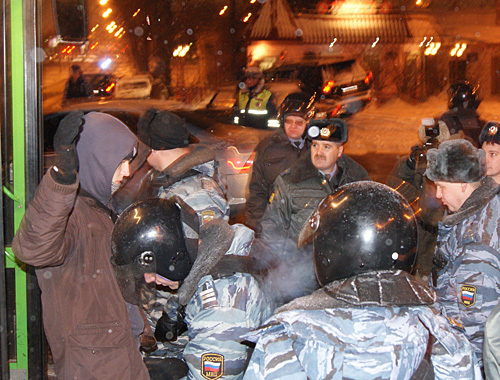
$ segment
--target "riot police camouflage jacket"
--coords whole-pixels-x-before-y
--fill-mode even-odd
[[[433,276],[436,284],[434,288],[438,297],[437,305],[442,314],[455,320],[463,326],[466,335],[472,343],[481,363],[484,327],[488,316],[496,305],[500,296],[500,197],[498,193],[500,186],[490,178],[486,178],[481,186],[475,190],[458,211],[445,217],[439,227],[438,243],[435,254]]]
[[[188,297],[185,309],[185,321],[189,330],[172,344],[158,342],[159,349],[152,356],[174,357],[183,358],[189,368],[188,379],[213,379],[221,377],[225,379],[241,379],[248,361],[249,346],[242,344],[241,335],[245,334],[261,325],[263,321],[271,315],[272,311],[255,275],[247,273],[230,273],[226,275],[207,274],[211,266],[221,259],[212,253],[218,250],[212,246],[210,251],[199,263],[208,265],[194,265],[192,271],[179,290],[178,297],[182,305]],[[253,231],[239,223],[229,227],[235,232],[231,244],[224,257],[241,256],[248,256],[253,239]],[[148,318],[153,328],[163,311],[164,306],[173,311],[177,300],[165,292],[158,292],[156,306],[149,314]],[[200,255],[207,253],[200,245]],[[198,276],[191,275],[199,270]]]
[[[322,379],[396,379],[427,378],[414,374],[423,367],[433,368],[435,379],[481,379],[480,373],[471,345],[463,335],[454,329],[446,319],[436,314],[429,306],[434,301],[434,293],[407,273],[400,271],[379,271],[362,274],[348,279],[333,282],[309,296],[297,299],[279,309],[261,328],[246,338],[256,341],[256,346],[243,379],[317,380]],[[430,358],[432,367],[424,360],[429,342],[429,331],[433,337]]]
[[[179,197],[197,213],[200,226],[211,220],[218,218],[229,219],[229,205],[221,188],[217,179],[217,168],[214,160],[215,154],[210,148],[199,145],[193,151],[177,160],[163,172],[154,172],[150,181],[151,188],[147,191],[153,196],[168,199],[174,196]],[[183,227],[186,239],[198,240],[198,234],[195,228],[183,222]]]

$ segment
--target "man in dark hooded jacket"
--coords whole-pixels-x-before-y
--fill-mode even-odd
[[[126,305],[116,281],[110,261],[111,255],[110,241],[113,222],[109,206],[113,190],[119,186],[123,178],[130,175],[129,162],[136,150],[137,138],[122,122],[107,114],[93,112],[83,116],[83,112],[74,112],[67,115],[60,123],[54,139],[57,162],[44,176],[28,208],[13,242],[13,250],[19,260],[34,266],[42,295],[43,316],[45,332],[51,349],[57,377],[61,379],[124,379],[135,380],[150,379],[133,338]]]

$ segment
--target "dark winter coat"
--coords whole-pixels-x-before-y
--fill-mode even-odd
[[[479,143],[479,135],[484,125],[484,121],[480,120],[479,116],[476,111],[476,110],[468,108],[454,108],[447,111],[441,115],[440,119],[446,123],[451,135],[458,134],[461,130],[477,147]]]
[[[37,278],[42,294],[43,318],[45,331],[51,350],[58,379],[98,380],[113,380],[120,379],[135,380],[150,379],[133,337],[126,306],[114,275],[110,260],[111,254],[111,231],[113,227],[110,210],[102,204],[111,197],[111,180],[114,170],[133,148],[137,139],[122,123],[108,115],[92,113],[87,115],[77,148],[80,161],[80,175],[73,185],[62,185],[55,182],[49,170],[41,181],[21,223],[13,242],[13,250],[19,260],[35,267]],[[99,187],[104,179],[108,180],[108,186]],[[87,157],[83,152],[93,153],[95,157]]]
[[[348,183],[364,180],[370,180],[369,174],[362,166],[346,155],[341,156],[337,162],[338,173],[330,182],[324,181],[322,175],[313,165],[309,154],[303,157],[293,166],[277,178],[274,185],[274,193],[262,220],[262,230],[272,230],[274,226],[279,226],[282,231],[296,242],[302,227],[321,200],[335,191],[338,187]]]
[[[312,165],[310,154],[301,158],[289,169],[282,174],[278,176],[274,184],[274,192],[261,222],[262,232],[260,237],[254,244],[252,254],[265,265],[271,268],[268,273],[267,284],[277,306],[281,305],[297,297],[307,295],[318,288],[314,272],[314,265],[311,245],[307,246],[301,249],[297,249],[297,239],[302,228],[318,204],[328,195],[334,192],[338,187],[348,183],[364,180],[370,180],[368,172],[351,158],[345,155],[337,160],[337,175],[329,181],[324,180],[320,172]]]
[[[255,230],[260,232],[260,221],[266,209],[272,190],[273,184],[278,175],[293,165],[299,158],[310,154],[309,145],[307,141],[303,148],[299,149],[291,144],[284,130],[280,129],[260,142],[256,149],[256,155],[252,170],[252,173],[249,185],[249,197],[246,203],[246,209],[245,214],[246,220],[246,224]]]

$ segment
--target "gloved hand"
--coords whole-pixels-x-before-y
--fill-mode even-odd
[[[60,122],[54,137],[54,147],[56,155],[56,161],[51,173],[56,182],[66,185],[72,184],[76,182],[76,176],[78,169],[78,158],[76,150],[76,140],[82,129],[84,112],[80,111],[74,111],[67,114]]]

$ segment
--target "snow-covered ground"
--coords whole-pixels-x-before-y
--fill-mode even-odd
[[[431,117],[439,117],[447,108],[447,96],[445,91],[438,96],[433,97],[422,103],[410,104],[400,99],[396,98],[380,105],[375,101],[371,102],[365,109],[348,120],[349,130],[349,141],[346,147],[346,152],[353,155],[362,155],[371,153],[405,155],[410,151],[411,146],[419,142],[417,132],[422,118]],[[478,109],[479,116],[485,120],[500,120],[500,99],[489,98],[482,101]]]

